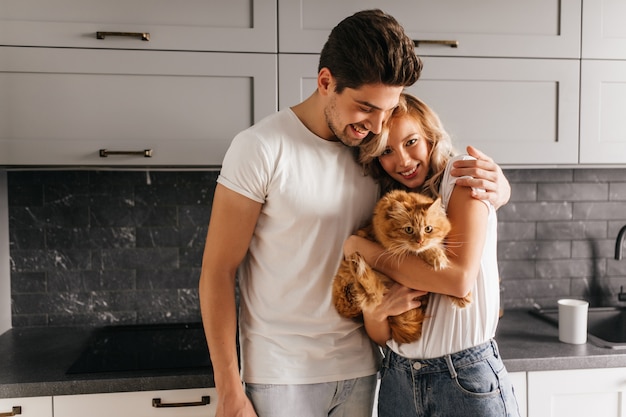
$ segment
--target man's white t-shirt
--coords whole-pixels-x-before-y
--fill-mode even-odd
[[[331,297],[332,281],[343,254],[343,241],[369,219],[379,194],[377,185],[371,178],[363,175],[360,166],[354,162],[350,149],[339,142],[326,141],[310,132],[289,108],[264,119],[235,137],[224,159],[218,183],[263,205],[247,255],[239,269],[240,291],[240,337],[243,381],[252,383],[281,384],[317,383],[349,379],[374,374],[378,371],[379,349],[369,340],[361,323],[340,317],[334,307]]]

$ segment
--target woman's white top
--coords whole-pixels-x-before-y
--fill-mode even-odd
[[[405,357],[417,359],[423,359],[434,358],[453,353],[481,344],[493,338],[498,324],[500,303],[499,274],[497,263],[497,220],[495,208],[485,200],[489,210],[487,229],[485,243],[482,254],[479,273],[472,289],[472,302],[464,308],[457,307],[448,296],[432,293],[427,307],[422,336],[418,341],[408,344],[399,344],[391,339],[387,343],[393,351]],[[444,204],[446,208],[455,185],[457,178],[450,175],[451,163],[459,159],[474,159],[467,155],[459,155],[448,162],[440,188],[440,193]]]

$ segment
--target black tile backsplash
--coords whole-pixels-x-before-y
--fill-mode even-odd
[[[8,189],[13,326],[132,324],[199,321],[197,288],[203,248],[217,172],[205,171],[69,171],[8,171]],[[499,211],[499,263],[502,281],[502,303],[505,308],[527,307],[534,304],[551,305],[560,297],[585,297],[595,304],[616,304],[620,285],[626,286],[626,260],[613,260],[615,240],[619,228],[626,223],[626,169],[505,170],[513,189],[511,201]]]
[[[200,319],[197,292],[198,279],[217,172],[209,171],[10,171],[7,176],[8,188],[12,305],[13,326],[122,324],[196,321]]]

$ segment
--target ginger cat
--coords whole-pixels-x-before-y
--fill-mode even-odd
[[[435,200],[421,194],[399,190],[393,190],[381,198],[375,207],[371,223],[357,232],[358,235],[379,243],[392,255],[398,257],[399,261],[408,254],[417,255],[436,270],[445,268],[449,263],[445,251],[444,240],[451,227],[439,198]],[[371,268],[357,252],[342,261],[333,281],[333,302],[340,315],[347,318],[357,318],[362,316],[362,306],[379,304],[387,290],[393,283],[391,279]],[[427,295],[421,298],[421,306],[397,316],[389,317],[392,338],[399,343],[408,343],[418,340],[421,336],[423,322],[428,299]],[[451,297],[458,306],[463,307],[471,301],[469,295],[462,299]]]

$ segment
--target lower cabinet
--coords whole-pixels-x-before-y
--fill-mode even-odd
[[[120,417],[194,417],[198,416],[207,417],[215,415],[217,404],[216,390],[213,388],[195,389],[112,393],[54,396],[54,417],[109,417],[113,416]]]
[[[514,388],[514,390],[518,405],[520,414],[520,417],[528,417],[527,406],[527,372],[510,372],[509,375]]]
[[[528,417],[586,417],[591,416],[614,417],[622,417],[626,415],[626,368],[609,368],[605,369],[591,369],[532,372],[527,373],[528,383]]]
[[[52,417],[53,415],[52,397],[46,397],[9,398],[0,398],[0,417],[18,416],[21,417]]]

